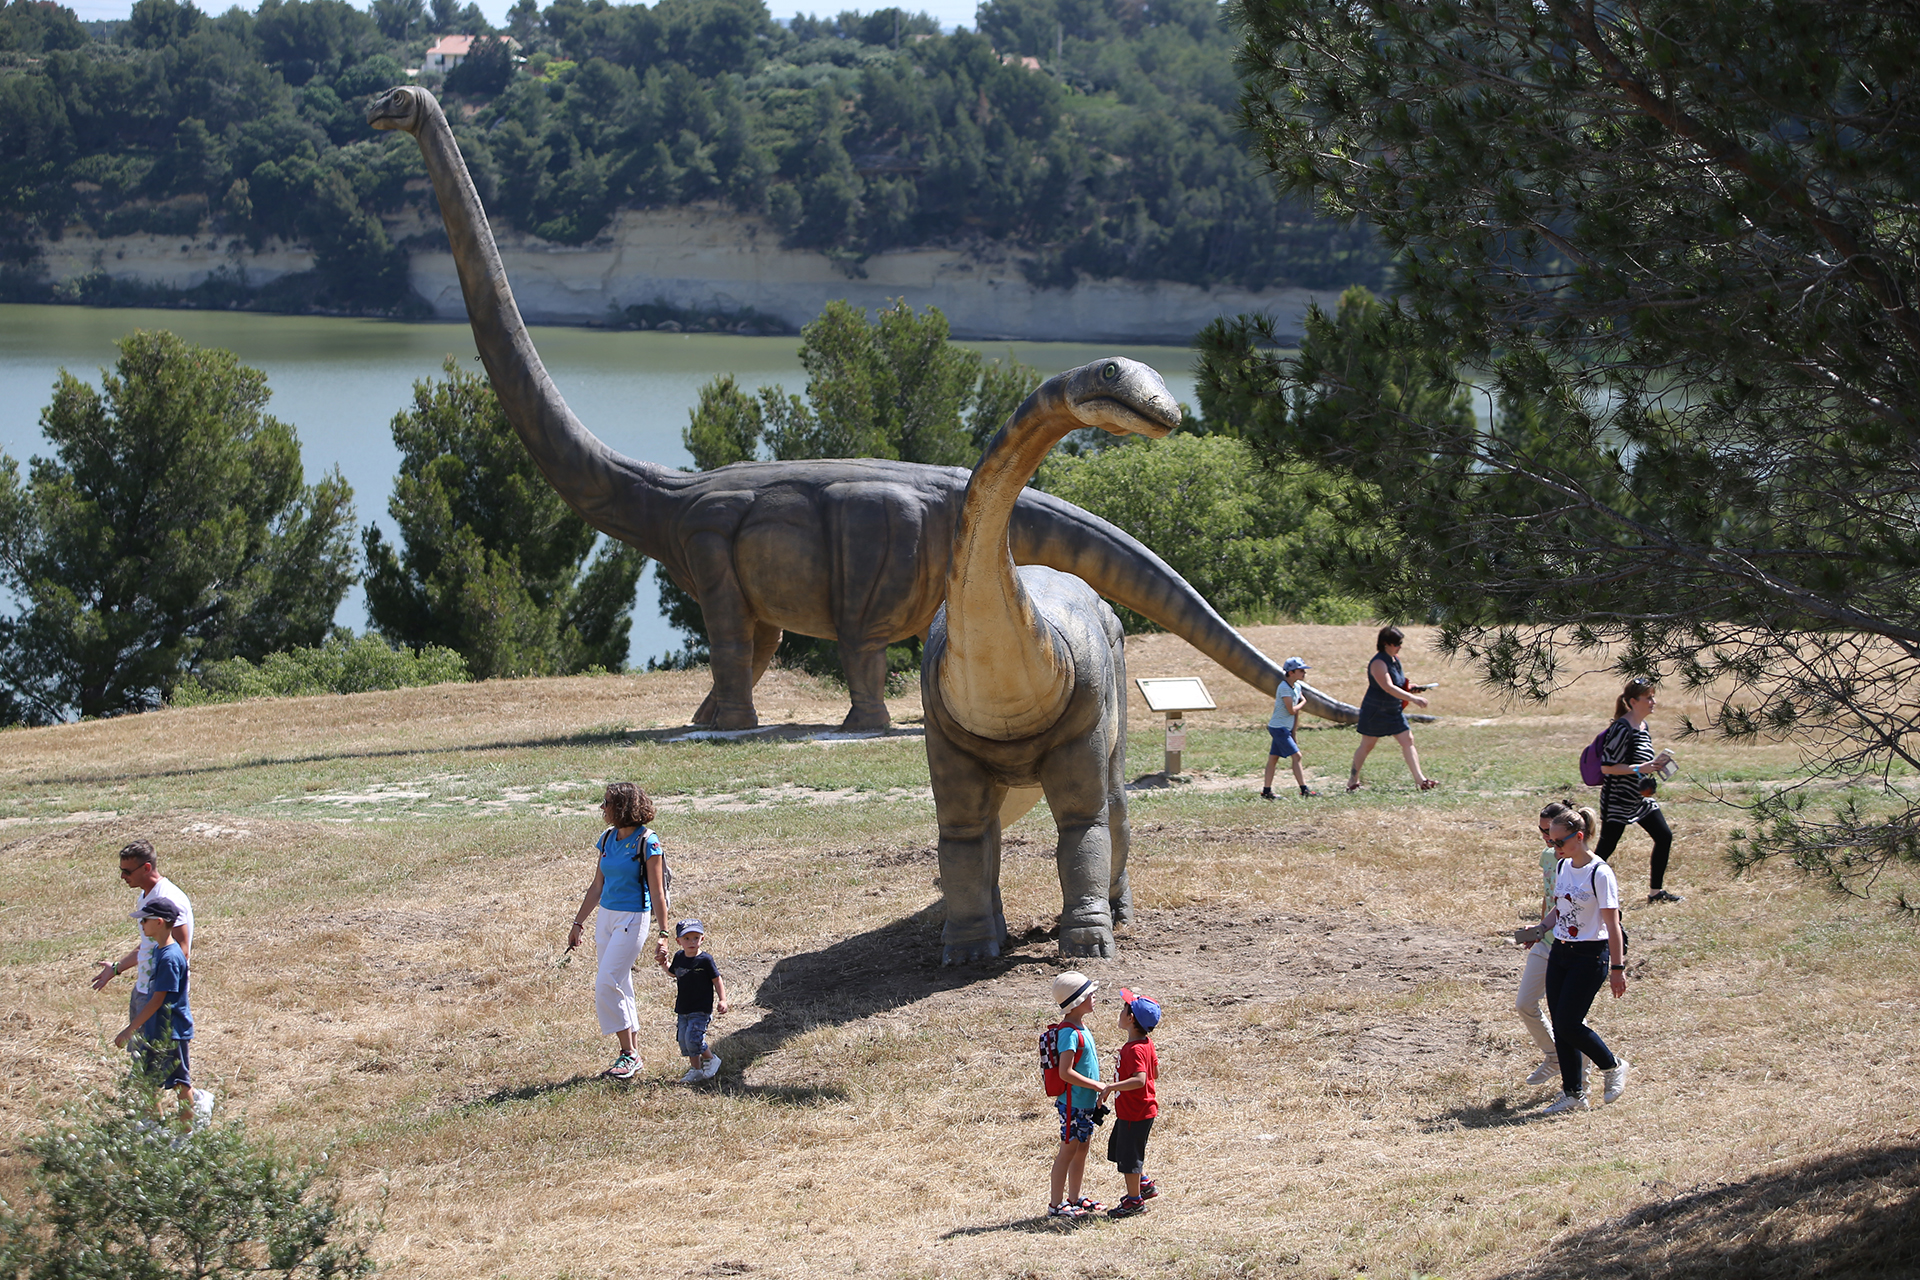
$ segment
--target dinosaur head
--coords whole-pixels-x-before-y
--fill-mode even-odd
[[[1180,407],[1156,370],[1142,363],[1118,356],[1099,360],[1059,375],[1060,393],[1069,411],[1084,425],[1098,427],[1116,435],[1136,434],[1155,438],[1167,436],[1181,421]]]
[[[400,130],[416,135],[427,120],[432,97],[425,90],[411,86],[398,86],[377,96],[368,107],[367,117],[369,125],[376,130]]]

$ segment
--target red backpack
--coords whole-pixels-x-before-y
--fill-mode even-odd
[[[1063,1022],[1049,1025],[1040,1035],[1038,1042],[1038,1053],[1045,1092],[1050,1097],[1057,1097],[1066,1092],[1068,1086],[1059,1073],[1059,1055],[1056,1042],[1056,1033],[1070,1024]]]
[[[1605,781],[1605,776],[1602,772],[1601,747],[1604,740],[1611,728],[1611,724],[1604,730],[1583,750],[1579,758],[1579,770],[1583,784],[1589,786],[1602,786]]]

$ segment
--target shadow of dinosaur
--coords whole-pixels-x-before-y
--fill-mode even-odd
[[[1066,956],[1112,956],[1115,926],[1133,914],[1127,878],[1125,635],[1113,610],[1083,580],[1044,566],[1017,566],[1008,550],[1008,528],[1019,495],[1048,452],[1072,431],[1093,425],[1116,435],[1166,436],[1180,421],[1180,410],[1159,375],[1146,365],[1115,357],[1053,376],[1027,398],[987,447],[965,495],[947,579],[946,602],[934,619],[923,657],[921,682],[929,766],[939,829],[938,857],[947,910],[941,959],[958,964],[999,955],[1006,931],[999,884],[1001,830],[1043,791],[1057,827],[1056,862],[1063,895],[1058,951]]]
[[[884,701],[887,644],[924,633],[941,601],[955,521],[971,473],[963,469],[871,459],[739,463],[709,472],[687,473],[618,455],[585,429],[568,407],[538,357],[513,297],[486,215],[444,113],[430,92],[405,85],[377,97],[367,115],[373,129],[406,131],[417,140],[438,199],[477,347],[504,412],[547,481],[591,526],[644,552],[699,602],[708,632],[713,688],[693,720],[725,730],[758,725],[752,694],[785,630],[837,641],[853,702],[844,729],[881,730],[890,722]],[[1009,529],[1012,553],[1020,564],[1043,564],[1080,577],[1101,593],[1184,638],[1238,678],[1273,694],[1281,673],[1159,557],[1118,528],[1059,499],[1030,490],[1019,497]],[[1315,693],[1307,709],[1338,724],[1357,721],[1356,708]]]

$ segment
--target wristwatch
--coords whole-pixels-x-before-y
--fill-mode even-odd
[[[1626,966],[1622,965],[1612,965],[1609,969],[1613,972],[1624,972]]]

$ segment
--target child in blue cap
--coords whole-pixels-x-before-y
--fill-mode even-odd
[[[1152,1180],[1144,1176],[1144,1154],[1156,1115],[1157,1053],[1149,1035],[1163,1018],[1158,1003],[1123,987],[1119,1027],[1129,1037],[1119,1054],[1115,1080],[1102,1087],[1102,1100],[1112,1096],[1116,1119],[1109,1141],[1108,1156],[1126,1180],[1127,1194],[1108,1214],[1118,1219],[1143,1212],[1157,1192]]]
[[[1290,759],[1291,769],[1302,796],[1313,796],[1319,794],[1307,784],[1304,773],[1304,759],[1295,738],[1299,715],[1306,709],[1306,689],[1303,675],[1310,668],[1301,657],[1292,656],[1282,666],[1283,678],[1276,692],[1274,707],[1269,723],[1271,750],[1266,762],[1261,798],[1275,799],[1272,788],[1278,762],[1283,759]]]

